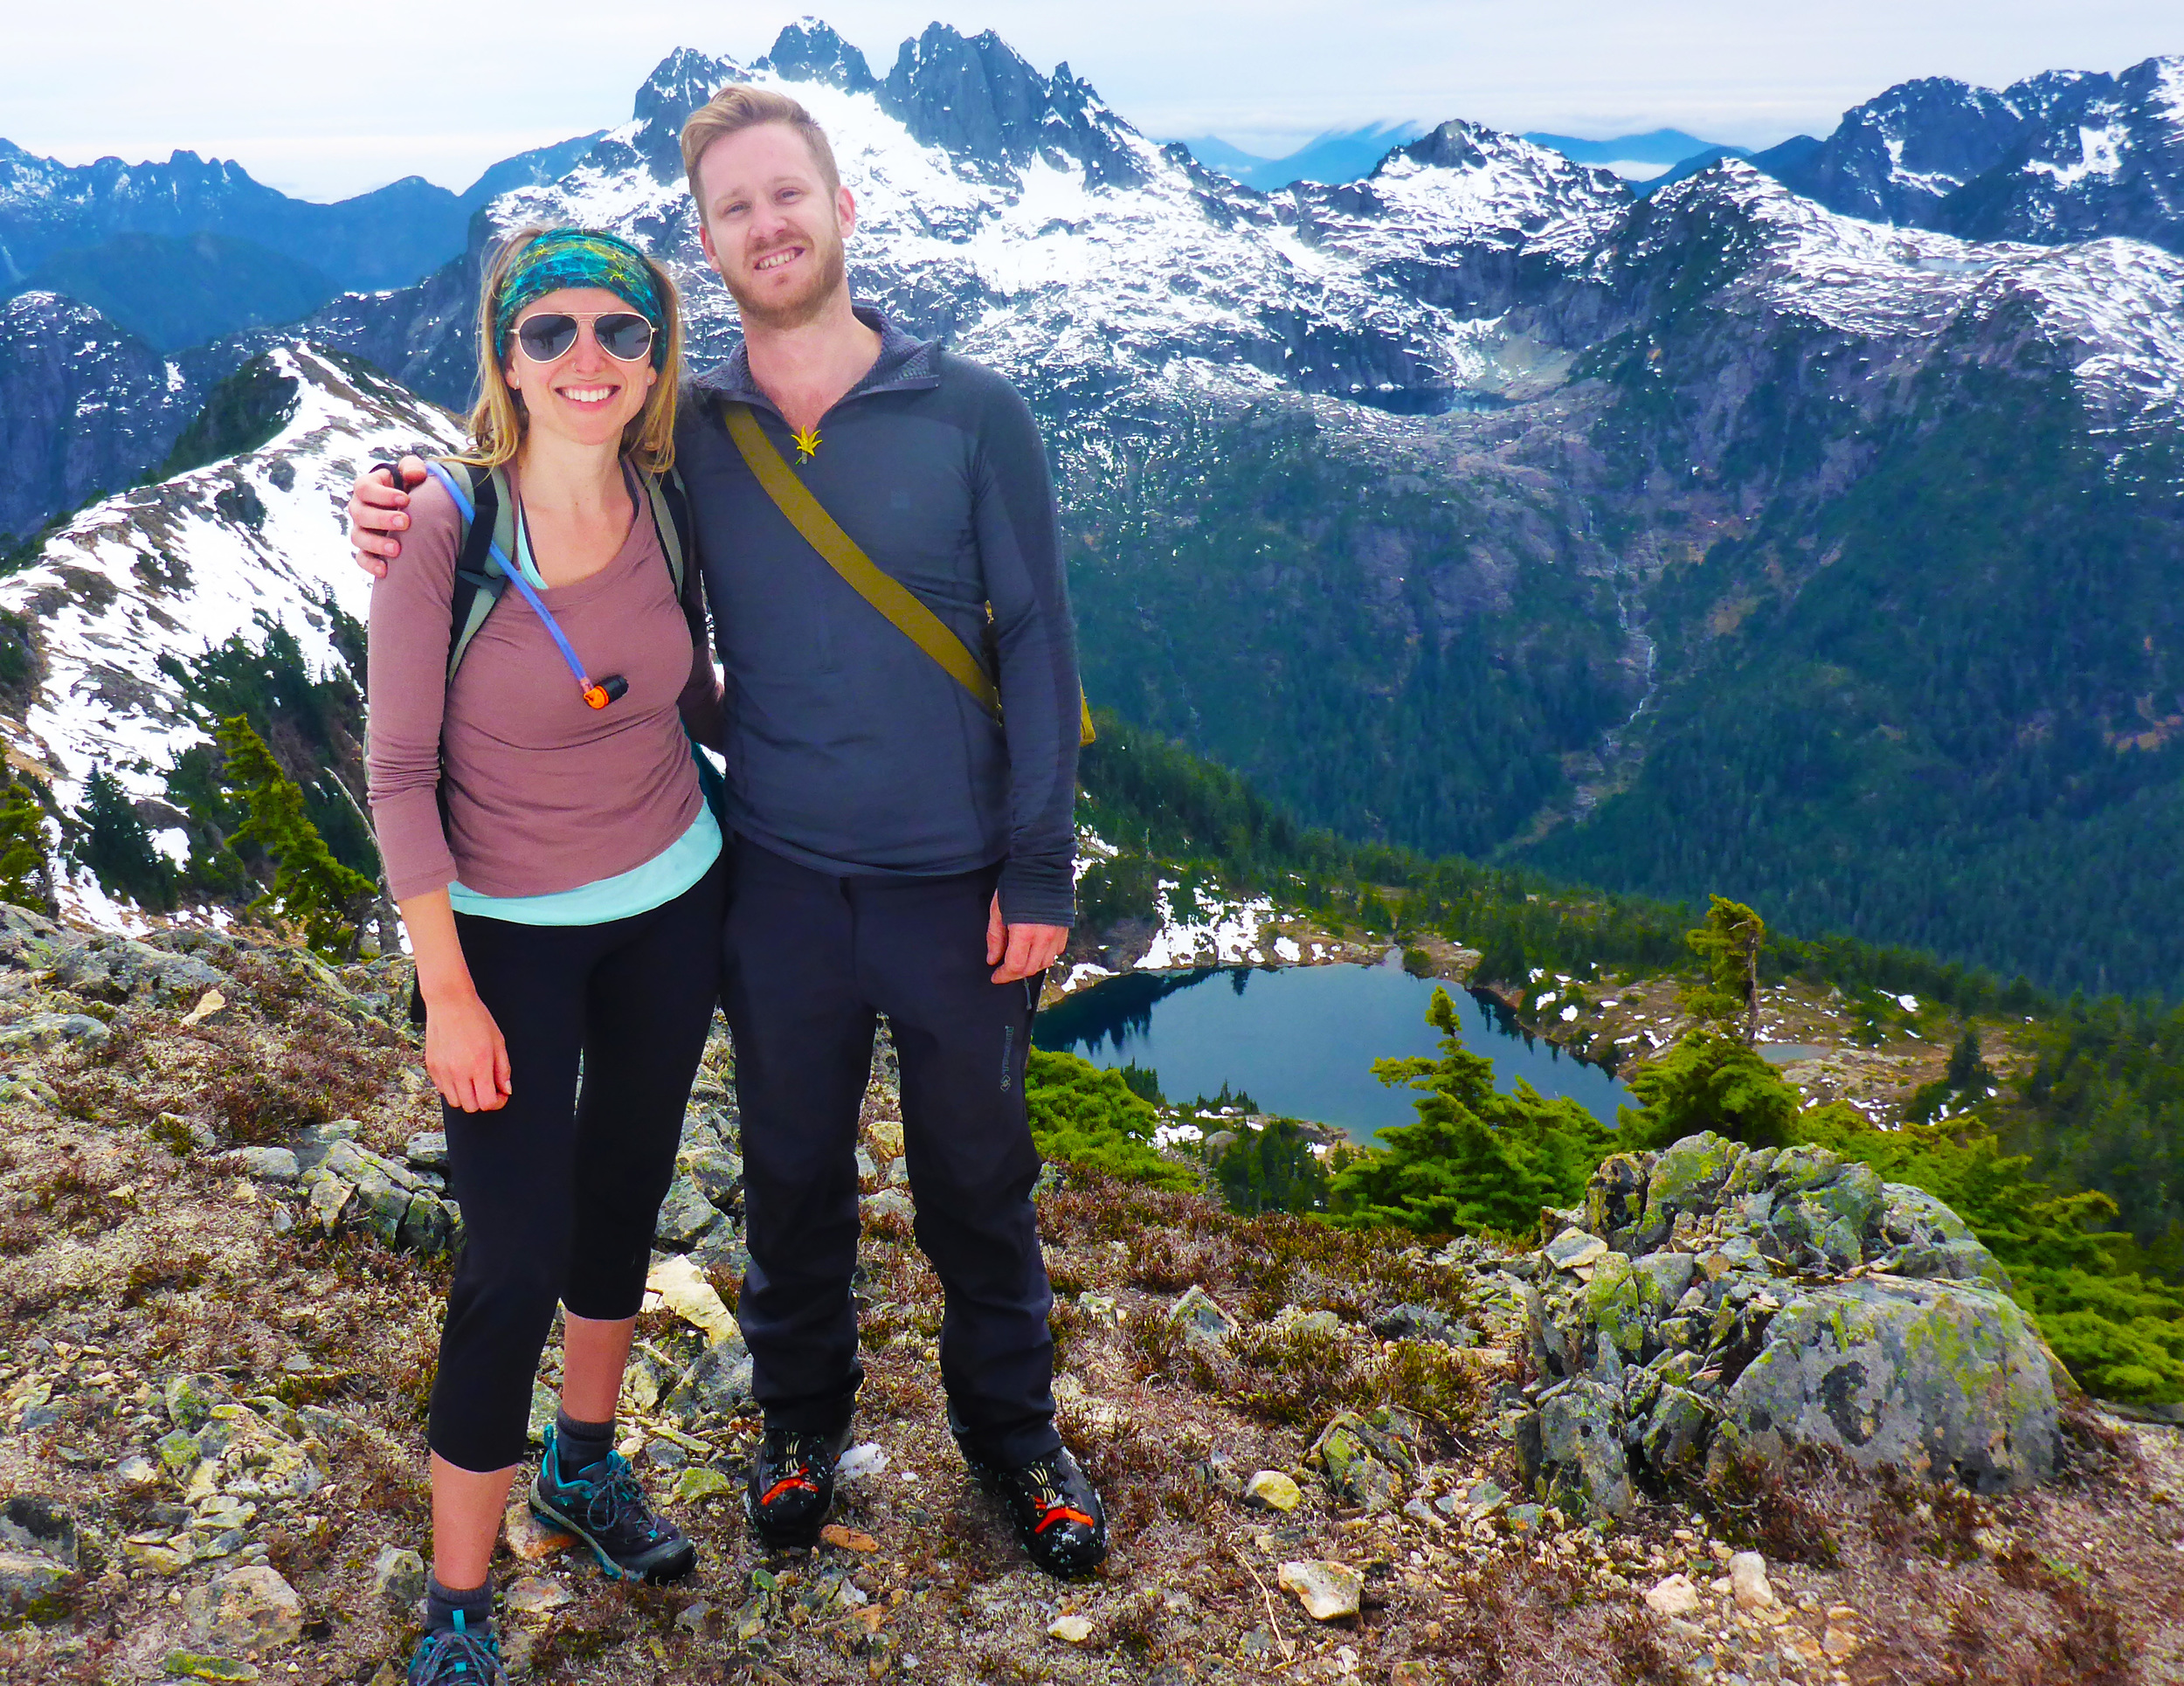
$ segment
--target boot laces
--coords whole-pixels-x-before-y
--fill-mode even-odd
[[[476,1634],[467,1630],[464,1612],[455,1612],[455,1626],[428,1633],[419,1642],[411,1670],[412,1677],[434,1686],[460,1682],[464,1686],[502,1686],[507,1679],[499,1658],[497,1640],[490,1631]]]
[[[649,1537],[658,1537],[659,1529],[650,1506],[628,1461],[618,1452],[612,1452],[584,1479],[591,1490],[585,1503],[585,1520],[591,1527],[603,1532],[616,1529],[626,1519],[644,1524]]]
[[[778,1479],[800,1479],[819,1485],[831,1476],[834,1460],[831,1454],[830,1437],[821,1434],[791,1431],[781,1436],[778,1455],[772,1460]]]

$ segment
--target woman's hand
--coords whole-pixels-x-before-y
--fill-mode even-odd
[[[505,1041],[489,1011],[474,992],[427,1003],[425,1061],[428,1074],[446,1103],[466,1112],[491,1111],[503,1108],[511,1091],[510,1066]]]
[[[418,985],[426,1010],[425,1062],[428,1074],[446,1104],[466,1112],[492,1111],[503,1107],[512,1089],[510,1064],[505,1041],[492,1015],[478,995],[463,956],[447,891],[440,888],[399,902],[399,908],[416,960]]]

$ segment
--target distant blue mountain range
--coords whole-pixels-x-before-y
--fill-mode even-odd
[[[1383,121],[1347,130],[1329,130],[1294,152],[1273,160],[1246,152],[1213,135],[1184,140],[1200,162],[1248,186],[1270,192],[1302,181],[1337,183],[1366,176],[1391,149],[1427,132],[1418,122]]]
[[[1521,138],[1560,152],[1578,162],[1610,168],[1621,162],[1669,167],[1704,151],[1725,152],[1731,155],[1746,155],[1741,149],[1724,148],[1676,128],[1662,128],[1598,141],[1544,132],[1525,132]]]
[[[1422,127],[1415,122],[1382,121],[1353,128],[1325,132],[1293,153],[1274,160],[1249,153],[1217,136],[1195,137],[1183,142],[1202,163],[1251,187],[1270,192],[1304,180],[1332,184],[1367,176],[1391,149],[1423,134]],[[1709,142],[1676,128],[1662,129],[1596,141],[1544,132],[1528,132],[1522,138],[1559,152],[1577,162],[1600,167],[1645,166],[1655,173],[1633,180],[1641,193],[1696,171],[1725,156],[1750,157],[1747,149]]]
[[[87,303],[161,350],[180,349],[246,328],[296,320],[342,292],[409,286],[462,251],[470,217],[493,197],[513,188],[558,179],[598,142],[596,133],[530,150],[491,166],[461,195],[414,176],[330,205],[294,199],[252,179],[240,165],[178,150],[169,161],[129,164],[116,157],[73,168],[0,141],[0,299],[24,291],[51,290]]]

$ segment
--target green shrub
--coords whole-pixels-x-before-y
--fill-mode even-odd
[[[1631,1078],[1629,1087],[1643,1104],[1641,1109],[1621,1109],[1619,1113],[1619,1144],[1631,1148],[1661,1147],[1707,1130],[1753,1147],[1782,1146],[1791,1138],[1800,1104],[1797,1095],[1771,1065],[1738,1036],[1711,1031],[1693,1031]]]
[[[1120,1073],[1097,1068],[1073,1054],[1033,1048],[1030,1054],[1026,1082],[1026,1095],[1033,1139],[1043,1157],[1087,1166],[1125,1179],[1181,1191],[1197,1187],[1197,1180],[1186,1168],[1163,1157],[1151,1144],[1158,1113],[1130,1089]]]
[[[1329,1198],[1334,1221],[1349,1225],[1387,1225],[1429,1233],[1490,1230],[1514,1235],[1532,1230],[1542,1206],[1569,1206],[1581,1199],[1591,1171],[1615,1146],[1614,1136],[1579,1103],[1567,1098],[1548,1101],[1521,1081],[1512,1096],[1494,1089],[1492,1061],[1464,1049],[1453,1003],[1445,990],[1436,989],[1426,1018],[1442,1033],[1440,1056],[1376,1061],[1373,1072],[1384,1083],[1418,1089],[1418,1123],[1383,1130],[1384,1149],[1359,1153],[1333,1176]]]

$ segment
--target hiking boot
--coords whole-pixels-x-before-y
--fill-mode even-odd
[[[745,1515],[769,1550],[814,1545],[832,1505],[836,1465],[850,1439],[847,1427],[832,1434],[768,1426],[753,1461],[746,1494]]]
[[[604,1572],[612,1579],[636,1578],[655,1582],[674,1579],[689,1572],[695,1562],[695,1546],[675,1524],[657,1516],[625,1459],[613,1451],[577,1476],[565,1477],[561,1470],[553,1427],[547,1427],[540,1468],[530,1490],[529,1505],[538,1517],[578,1536],[589,1545]]]
[[[455,1610],[451,1627],[431,1630],[419,1641],[408,1666],[407,1686],[508,1686],[508,1678],[499,1656],[497,1639],[489,1622],[474,1630],[467,1627],[465,1611]]]
[[[964,1454],[972,1475],[1002,1504],[1023,1547],[1036,1566],[1058,1579],[1081,1575],[1096,1567],[1108,1553],[1108,1533],[1102,1501],[1069,1453],[1063,1448],[1014,1468],[1000,1468],[983,1461],[966,1448]]]

